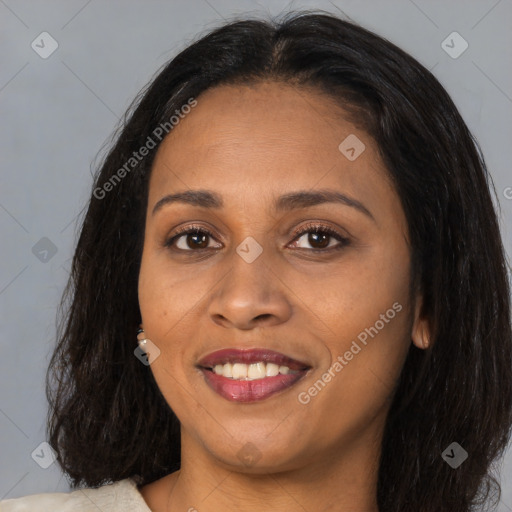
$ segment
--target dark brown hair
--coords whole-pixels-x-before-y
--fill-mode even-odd
[[[445,90],[427,69],[390,42],[352,23],[324,13],[299,12],[272,21],[248,20],[230,22],[194,42],[167,64],[133,102],[95,179],[94,190],[104,187],[151,135],[191,98],[199,99],[204,90],[224,84],[250,84],[264,79],[320,89],[354,114],[376,142],[401,201],[408,223],[415,282],[424,294],[423,314],[431,320],[432,345],[426,352],[411,346],[398,383],[384,433],[377,490],[380,512],[426,512],[483,510],[486,503],[499,499],[499,483],[490,469],[508,443],[512,421],[512,344],[507,266],[490,190],[494,188],[478,146]],[[137,289],[150,172],[158,143],[148,156],[135,164],[103,197],[93,192],[83,221],[62,306],[57,345],[47,377],[49,439],[74,487],[84,484],[93,486],[134,476],[146,484],[180,468],[179,422],[159,391],[150,369],[133,356],[140,317]],[[440,456],[453,441],[458,443],[470,454],[467,460],[454,470]]]

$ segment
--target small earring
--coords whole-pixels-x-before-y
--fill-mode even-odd
[[[138,344],[140,348],[144,349],[144,348],[148,341],[145,335],[144,330],[141,323],[140,327],[137,332],[137,336]]]

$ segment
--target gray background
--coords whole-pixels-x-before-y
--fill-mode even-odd
[[[512,205],[511,146],[512,75],[510,71],[512,0],[435,1],[419,0],[355,1],[348,0],[303,2],[230,0],[150,1],[73,0],[59,1],[0,0],[0,131],[1,186],[0,191],[0,222],[2,262],[0,270],[0,324],[2,357],[0,367],[0,500],[39,492],[68,491],[66,480],[54,463],[44,470],[30,456],[35,449],[42,461],[49,453],[36,449],[45,439],[45,416],[44,375],[55,336],[56,308],[66,280],[76,236],[76,219],[89,194],[92,181],[90,168],[99,160],[109,135],[135,95],[163,64],[196,37],[236,14],[277,14],[290,8],[321,8],[340,15],[340,9],[353,20],[387,38],[410,53],[434,73],[450,93],[482,147],[501,202],[504,243],[510,255]],[[512,452],[508,452],[502,476],[503,493],[499,511],[512,511]],[[60,46],[48,59],[42,59],[30,46],[43,30],[49,32]],[[465,53],[454,59],[445,52],[440,43],[455,30],[470,44]]]

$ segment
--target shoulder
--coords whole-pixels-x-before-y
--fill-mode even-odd
[[[50,493],[36,494],[14,499],[0,500],[0,512],[96,512],[100,510],[104,512],[125,512],[129,510],[133,512],[151,512],[146,504],[133,479],[126,479],[96,488],[85,488],[66,493]]]

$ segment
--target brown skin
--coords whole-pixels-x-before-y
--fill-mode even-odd
[[[346,119],[346,113],[319,91],[265,81],[253,86],[224,86],[208,90],[198,98],[198,105],[174,129],[158,150],[150,181],[144,245],[139,282],[139,302],[146,335],[162,352],[150,367],[166,400],[181,421],[182,469],[140,489],[153,512],[196,509],[201,512],[257,510],[363,512],[376,512],[377,469],[383,430],[393,390],[412,340],[420,349],[428,346],[428,322],[420,316],[421,296],[410,294],[410,252],[405,215],[372,139]],[[210,389],[196,366],[200,358],[222,348],[269,348],[308,363],[312,370],[294,386],[260,402],[245,404],[227,401]],[[298,402],[298,393],[307,391],[349,348],[360,332],[373,325],[397,301],[403,308],[307,405]],[[373,219],[353,207],[333,202],[278,213],[273,210],[274,198],[293,191],[331,189],[357,199],[371,212]],[[152,215],[155,204],[165,195],[189,189],[209,189],[223,196],[224,207],[216,210],[180,203],[168,204]],[[295,238],[294,232],[312,221],[332,228],[351,242],[340,250],[314,254],[311,249],[340,245],[333,237],[317,241],[306,233]],[[204,244],[212,249],[201,252],[201,240],[184,234],[171,248],[163,245],[176,231],[177,226],[198,225],[214,234]],[[349,161],[337,147],[350,134],[355,134],[367,147],[355,161]],[[248,235],[262,245],[263,253],[252,263],[245,262],[235,250]],[[256,446],[260,459],[248,468],[237,455],[249,441]]]

